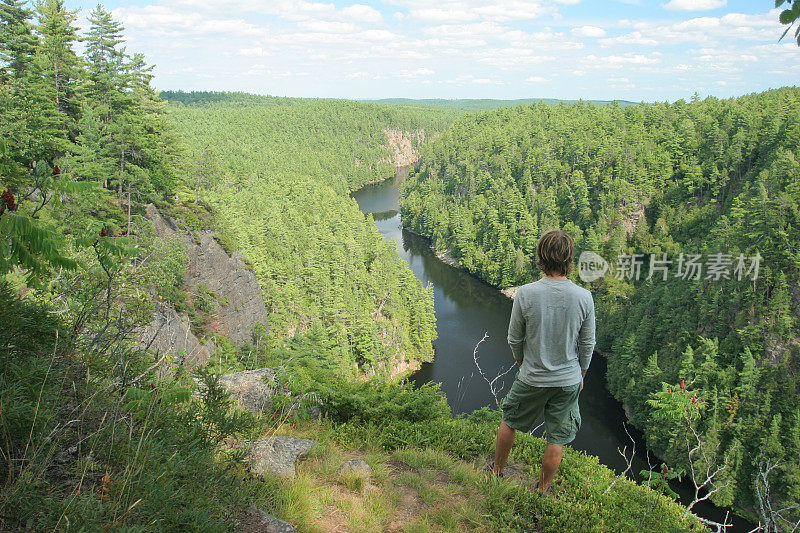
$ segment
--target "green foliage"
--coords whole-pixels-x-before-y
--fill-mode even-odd
[[[230,437],[246,434],[254,428],[254,418],[249,412],[233,409],[230,394],[220,385],[220,375],[205,367],[200,367],[194,371],[199,383],[200,397],[201,401],[192,404],[187,414],[191,420],[190,424],[201,437],[206,444],[213,446]]]
[[[696,519],[691,515],[683,521],[683,507],[667,497],[622,477],[607,494],[602,494],[615,478],[614,474],[591,457],[567,447],[556,480],[557,498],[541,498],[526,484],[486,479],[484,502],[474,501],[473,505],[483,505],[483,515],[496,531],[523,531],[534,527],[542,531],[683,531],[700,527]],[[439,451],[449,456],[481,464],[494,452],[494,440],[500,416],[498,411],[485,408],[469,416],[460,418],[438,417],[414,422],[392,418],[362,422],[354,420],[333,426],[333,438],[343,446],[363,449],[380,448],[401,457],[416,455],[432,455]],[[512,453],[512,461],[524,465],[522,474],[532,477],[537,476],[536,465],[540,462],[546,443],[541,439],[518,433]],[[428,464],[415,462],[411,465],[419,469]]]
[[[4,458],[0,463],[0,528],[9,529],[91,531],[104,530],[183,530],[228,531],[233,527],[229,511],[257,500],[266,488],[259,480],[252,480],[237,463],[238,453],[219,458],[217,449],[209,443],[229,435],[240,435],[252,428],[251,418],[228,411],[229,403],[211,376],[206,375],[208,405],[189,397],[193,384],[186,377],[153,381],[148,378],[121,392],[112,374],[85,369],[66,333],[74,331],[73,325],[53,317],[51,305],[40,305],[14,295],[4,283],[0,288],[0,436]]]
[[[280,348],[286,338],[315,328],[314,335],[325,336],[326,356],[343,367],[357,366],[385,377],[402,361],[428,361],[433,355],[431,343],[435,336],[431,289],[422,285],[398,256],[393,246],[381,237],[371,220],[364,217],[348,194],[350,190],[394,175],[385,129],[438,131],[450,121],[453,113],[405,110],[364,103],[196,93],[167,96],[191,105],[170,107],[170,118],[186,141],[186,152],[199,160],[191,175],[201,166],[208,168],[206,184],[198,190],[194,177],[188,178],[183,196],[192,198],[199,193],[200,202],[210,206],[226,241],[246,255],[260,283],[269,313],[269,344],[272,349]]]
[[[613,264],[620,253],[667,254],[673,261],[668,280],[649,279],[646,259],[640,282],[608,276],[591,284],[598,312],[598,348],[609,355],[608,380],[612,393],[629,406],[635,423],[645,432],[649,446],[662,453],[672,450],[670,462],[686,467],[686,442],[673,440],[660,408],[648,400],[662,391],[662,384],[684,381],[705,407],[697,428],[702,439],[719,448],[718,458],[729,457],[734,500],[741,509],[755,504],[753,489],[761,440],[777,415],[782,416],[778,431],[785,464],[797,464],[800,448],[800,416],[784,408],[798,396],[798,281],[800,277],[800,199],[796,177],[800,171],[800,88],[785,88],[728,100],[712,98],[667,104],[598,107],[586,104],[523,106],[466,116],[424,149],[418,168],[404,184],[401,201],[404,226],[431,238],[436,249],[449,250],[467,270],[500,287],[530,282],[537,238],[551,227],[566,228],[576,240],[577,252],[593,250]],[[711,254],[720,252],[732,255],[731,278],[691,281],[675,278],[678,254]],[[791,478],[770,487],[780,506],[796,505],[800,488]],[[762,257],[758,280],[734,274],[738,255]],[[722,491],[715,496],[726,502],[730,495]]]
[[[775,8],[780,7],[785,4],[787,4],[787,8],[781,11],[779,18],[780,23],[788,26],[781,37],[781,39],[788,33],[800,16],[800,1],[796,0],[775,0]],[[795,30],[794,35],[797,41],[798,46],[800,46],[800,25]]]
[[[14,294],[6,283],[0,283],[0,342],[0,434],[0,440],[6,458],[0,463],[0,478],[13,479],[17,473],[9,470],[14,460],[20,460],[25,454],[25,446],[30,444],[30,438],[38,438],[51,428],[57,411],[56,397],[58,368],[54,368],[55,352],[59,342],[59,322],[49,315],[45,306],[33,305],[22,300]]]
[[[417,389],[406,383],[384,382],[375,380],[356,382],[350,380],[338,379],[332,375],[320,381],[314,390],[318,395],[324,409],[330,417],[339,422],[353,421],[360,422],[381,421],[379,422],[401,421],[413,424],[417,422],[449,418],[450,412],[445,396],[440,392],[437,384],[427,384]]]

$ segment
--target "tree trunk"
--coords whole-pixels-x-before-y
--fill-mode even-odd
[[[124,168],[125,166],[125,150],[123,147],[121,151],[120,164],[120,168],[118,188],[118,197],[121,202],[123,195]]]
[[[128,185],[128,189],[127,193],[128,197],[127,214],[127,231],[126,236],[130,236],[131,224],[131,184],[129,179]]]

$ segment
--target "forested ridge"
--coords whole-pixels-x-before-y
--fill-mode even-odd
[[[431,290],[421,284],[378,232],[371,219],[365,219],[348,193],[367,183],[390,178],[395,171],[386,129],[406,131],[413,146],[420,143],[419,131],[434,136],[456,117],[452,112],[394,108],[372,104],[330,100],[311,100],[234,95],[220,100],[220,95],[187,93],[176,100],[193,105],[174,104],[169,116],[186,143],[186,150],[196,159],[201,198],[214,210],[219,228],[235,248],[245,252],[263,287],[270,316],[270,326],[277,339],[312,329],[332,350],[330,358],[362,366],[365,370],[393,372],[395,367],[430,360],[435,332]]]
[[[576,103],[576,100],[563,100],[551,98],[530,98],[511,100],[487,99],[419,99],[397,98],[375,99],[376,103],[400,106],[407,106],[431,108],[441,108],[475,112],[492,110],[503,107],[516,107],[522,105],[542,103],[552,105]],[[615,102],[622,107],[636,104],[636,102],[621,100],[591,100],[586,102],[597,105],[607,105]]]
[[[406,181],[401,201],[404,226],[429,237],[436,248],[451,251],[463,267],[499,287],[517,286],[531,280],[537,238],[548,229],[562,227],[575,238],[578,251],[597,251],[613,268],[604,278],[586,284],[594,293],[598,311],[598,348],[609,357],[608,382],[612,393],[629,407],[633,422],[645,432],[649,446],[660,454],[675,474],[720,469],[707,489],[716,503],[736,505],[762,517],[766,501],[775,509],[795,506],[800,498],[800,420],[796,400],[798,392],[798,300],[800,169],[800,88],[785,88],[728,100],[712,98],[625,107],[582,104],[553,106],[533,105],[466,116],[423,150],[418,169]],[[680,255],[701,254],[703,261],[720,252],[728,268],[726,277],[708,269],[690,277],[678,265]],[[672,259],[666,278],[660,269],[648,280],[651,253],[659,260]],[[632,254],[644,254],[638,281],[629,268]],[[751,257],[761,256],[756,280]],[[748,258],[741,269],[736,270],[738,257]]]

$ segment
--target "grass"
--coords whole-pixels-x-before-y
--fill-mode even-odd
[[[91,531],[104,529],[134,531],[171,530],[231,531],[241,510],[252,505],[287,521],[303,532],[452,531],[608,531],[701,529],[694,518],[682,521],[683,508],[668,498],[624,478],[604,495],[615,474],[592,457],[567,447],[556,481],[557,498],[539,498],[526,482],[494,478],[479,470],[493,449],[499,413],[485,409],[466,417],[452,418],[435,389],[414,390],[405,385],[373,387],[367,382],[320,392],[324,400],[337,406],[330,418],[319,420],[291,420],[285,412],[253,417],[234,410],[208,387],[202,401],[190,398],[188,376],[129,387],[123,396],[96,372],[91,379],[76,360],[45,341],[59,324],[43,323],[41,308],[23,305],[0,290],[0,317],[7,328],[0,330],[0,365],[0,452],[0,529]],[[234,452],[236,442],[270,435],[285,435],[313,439],[317,444],[292,478],[252,476]],[[511,457],[528,477],[535,476],[545,445],[544,440],[518,434]],[[353,458],[365,459],[372,472],[339,474],[340,465]],[[309,374],[308,382],[338,383],[328,376]]]
[[[405,427],[388,424],[379,431],[361,424],[340,424],[325,420],[278,427],[278,433],[317,440],[317,445],[308,460],[300,464],[298,476],[275,485],[278,497],[269,511],[296,525],[300,531],[350,531],[355,532],[402,531],[611,531],[646,530],[697,531],[702,529],[693,517],[685,522],[681,520],[682,507],[667,498],[623,477],[606,496],[602,493],[614,477],[614,473],[598,463],[597,459],[566,447],[563,464],[556,479],[557,493],[556,498],[538,498],[530,482],[495,478],[480,470],[493,439],[494,421],[475,419],[453,419],[454,426],[465,426],[469,432],[485,434],[486,448],[476,452],[438,446],[437,442],[451,443],[451,436],[427,434],[425,446],[391,446],[386,443],[398,441],[392,433]],[[521,465],[526,476],[535,476],[544,446],[544,441],[526,435],[518,437],[512,458]],[[359,473],[338,474],[337,469],[352,457],[362,457],[372,467],[372,476]]]
[[[441,451],[411,448],[388,452],[376,446],[346,449],[335,440],[331,422],[309,422],[299,426],[285,425],[277,429],[281,433],[317,440],[317,446],[299,466],[297,477],[274,481],[271,511],[295,525],[301,531],[330,531],[334,530],[360,532],[399,531],[462,531],[491,526],[480,514],[480,506],[475,506],[483,497],[484,489],[489,486],[486,476],[476,472],[472,466],[451,457]],[[360,472],[337,473],[339,467],[353,457],[363,458],[371,468],[371,474]]]

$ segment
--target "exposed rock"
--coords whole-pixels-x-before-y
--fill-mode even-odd
[[[253,342],[255,324],[267,325],[267,312],[261,292],[261,288],[254,274],[246,265],[244,257],[238,251],[229,257],[210,232],[205,231],[198,234],[200,245],[188,246],[189,264],[186,274],[189,290],[196,293],[202,285],[215,294],[217,299],[216,318],[212,324],[214,332],[229,338],[236,343]]]
[[[436,257],[441,261],[447,264],[456,268],[462,268],[459,262],[450,252],[445,250],[446,251],[435,251]]]
[[[268,409],[271,405],[271,399],[276,393],[275,385],[277,377],[283,373],[283,368],[264,368],[223,374],[220,378],[220,383],[241,408],[248,410],[256,414]]]
[[[645,209],[644,205],[639,205],[623,218],[622,223],[625,233],[626,238],[630,238],[639,222],[645,215]]]
[[[512,461],[507,461],[504,467],[502,475],[503,479],[514,479],[520,481],[526,480],[526,476],[524,475],[520,466]],[[494,458],[490,456],[486,461],[480,471],[488,472],[492,472],[494,465]]]
[[[353,458],[342,465],[337,471],[337,475],[342,475],[353,472],[354,473],[364,474],[368,476],[372,475],[372,469],[362,458]]]
[[[283,436],[276,436],[252,441],[247,456],[251,471],[255,474],[273,474],[285,476],[295,475],[297,462],[304,459],[315,444],[312,440]]]
[[[160,356],[166,354],[175,356],[185,360],[192,366],[206,364],[215,350],[213,343],[202,344],[191,331],[188,317],[179,315],[171,305],[163,305],[159,304],[153,316],[153,321],[140,332],[139,339],[139,344]]]
[[[384,130],[387,136],[389,146],[392,151],[392,160],[396,167],[404,167],[414,164],[418,159],[418,151],[416,147],[422,144],[425,139],[425,131],[420,129],[414,132],[408,132],[397,129],[389,128]]]
[[[74,445],[62,450],[56,452],[53,456],[53,461],[55,464],[62,465],[73,462],[77,456],[78,452],[78,445]]]
[[[291,418],[299,416],[309,419],[320,419],[323,414],[320,399],[316,393],[308,393],[293,397],[285,390],[280,390],[278,380],[284,373],[283,367],[268,367],[257,369],[227,373],[220,376],[220,384],[224,390],[228,392],[238,406],[255,414],[259,414],[272,408],[274,404],[273,399],[278,395],[291,400],[286,402],[287,410],[283,413]],[[199,379],[195,378],[198,387],[203,388],[203,384]]]
[[[230,257],[217,241],[213,232],[207,230],[197,231],[182,228],[175,220],[162,216],[151,203],[146,208],[146,216],[154,225],[158,237],[177,236],[183,240],[189,261],[186,273],[186,282],[189,292],[197,295],[203,287],[203,292],[213,294],[215,301],[214,317],[209,326],[212,332],[226,337],[239,344],[253,341],[257,323],[267,326],[267,312],[258,282],[254,274],[247,266],[244,257],[236,251]],[[140,336],[140,345],[151,344],[151,349],[174,355],[184,354],[191,363],[201,364],[207,361],[213,352],[209,350],[212,346],[203,346],[191,332],[188,317],[179,315],[170,306],[158,310],[152,322]]]
[[[273,516],[251,505],[241,513],[237,520],[237,526],[236,531],[242,533],[297,533],[296,529],[288,523]]]

